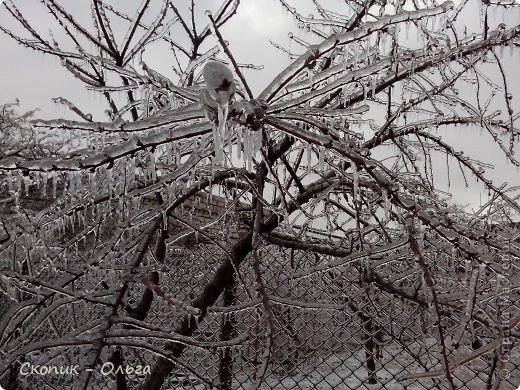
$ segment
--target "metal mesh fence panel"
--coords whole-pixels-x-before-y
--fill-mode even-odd
[[[284,248],[264,243],[260,249],[261,270],[273,316],[271,330],[258,291],[252,256],[246,258],[235,276],[235,283],[228,287],[203,318],[190,317],[197,325],[191,337],[180,340],[186,345],[162,389],[249,389],[260,383],[260,389],[440,389],[449,388],[442,372],[443,351],[439,334],[441,327],[448,360],[453,363],[466,357],[468,361],[451,371],[456,389],[487,389],[501,375],[500,389],[515,389],[520,384],[519,349],[514,341],[472,359],[472,353],[496,341],[500,328],[500,318],[519,311],[518,292],[500,289],[505,283],[504,274],[491,267],[474,268],[454,256],[436,255],[434,245],[429,250],[430,267],[435,270],[438,299],[442,302],[441,323],[435,317],[432,303],[428,300],[421,271],[407,250],[353,259],[339,259],[302,250]],[[188,318],[189,305],[210,283],[217,268],[226,258],[226,246],[193,242],[186,245],[169,244],[167,262],[163,265],[158,284],[162,293],[155,297],[145,320],[152,329],[172,330]],[[89,350],[84,335],[93,335],[96,330],[82,327],[83,323],[105,318],[107,311],[94,304],[67,304],[66,297],[47,303],[59,306],[50,317],[27,323],[17,331],[30,332],[32,341],[51,341],[65,334],[76,335],[65,352],[41,351],[32,351],[24,361],[59,366],[81,364]],[[131,370],[117,374],[109,371],[102,363],[113,362],[115,354],[119,353],[125,367],[154,366],[158,356],[136,342],[119,345],[108,342],[99,358],[100,368],[95,370],[91,384],[92,389],[119,389],[117,382],[123,380],[128,388],[141,389],[147,375]],[[17,375],[18,388],[64,389],[73,386],[74,375]],[[75,291],[92,291],[94,296],[101,297],[103,289],[111,289],[121,275],[93,271],[92,275],[76,281]],[[469,288],[476,288],[480,310],[467,317],[465,310]],[[136,282],[128,291],[128,304],[137,304],[145,287]],[[143,341],[166,353],[164,339],[149,337]],[[440,370],[441,374],[416,380],[406,380],[407,376],[419,373],[434,373]],[[474,272],[481,272],[476,286],[470,282]],[[512,266],[508,277],[512,280],[519,276]],[[477,319],[489,319],[492,324],[483,324]],[[9,306],[3,296],[3,309]],[[121,326],[127,330],[135,327]]]

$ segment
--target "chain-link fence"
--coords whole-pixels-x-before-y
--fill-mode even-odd
[[[272,314],[269,319],[259,296],[253,258],[246,258],[235,277],[235,283],[229,286],[201,320],[197,322],[192,338],[175,338],[186,346],[162,389],[249,389],[262,378],[261,389],[418,389],[449,388],[443,369],[444,352],[452,367],[450,374],[456,389],[492,389],[497,375],[502,377],[499,389],[515,389],[520,383],[520,354],[513,331],[505,337],[500,348],[492,348],[476,357],[487,346],[493,346],[501,332],[496,326],[508,327],[499,320],[519,312],[518,292],[506,289],[505,276],[491,267],[472,268],[470,263],[437,252],[434,244],[425,249],[436,276],[437,298],[441,304],[440,323],[424,285],[422,273],[405,245],[384,253],[340,258],[317,254],[311,251],[264,244],[260,249],[260,263]],[[180,302],[192,302],[210,283],[220,263],[226,259],[225,247],[209,243],[197,243],[184,246],[171,246],[158,283],[164,296],[156,296],[146,317],[150,330],[174,330],[191,309]],[[31,340],[52,340],[66,333],[70,342],[65,352],[42,351],[47,365],[70,366],[85,360],[88,347],[81,341],[95,335],[92,322],[96,317],[102,320],[110,308],[101,309],[95,303],[69,304],[63,299],[47,303],[58,307],[50,318],[38,318],[26,328],[34,327]],[[108,339],[98,362],[119,362],[128,367],[154,367],[158,356],[139,343],[114,337]],[[20,388],[63,389],[73,387],[74,375],[19,375],[20,363],[12,365],[11,375]],[[120,375],[97,369],[90,388],[103,389],[142,388],[146,375],[132,369]],[[479,310],[468,315],[466,311],[469,288],[476,288]],[[129,293],[129,304],[137,304],[143,295],[142,285],[135,283]],[[163,338],[151,337],[143,340],[165,353]],[[90,279],[94,284],[103,280],[110,286],[110,276],[95,274]],[[406,377],[424,372],[426,377],[408,381]],[[40,360],[34,350],[28,359],[35,364]],[[508,276],[512,280],[519,275],[512,265]],[[78,291],[87,287],[84,280],[76,286]],[[478,286],[471,282],[479,271]],[[130,331],[138,326],[120,325]]]
[[[391,258],[354,260],[335,267],[322,266],[329,263],[336,265],[337,261],[313,254],[270,245],[262,248],[262,266],[274,317],[274,331],[270,347],[264,317],[259,314],[260,304],[255,298],[255,278],[250,259],[242,267],[234,291],[228,292],[228,303],[220,300],[200,324],[194,339],[206,342],[217,342],[223,339],[245,337],[245,341],[234,347],[204,350],[191,348],[185,350],[181,360],[195,375],[179,366],[170,377],[170,388],[191,388],[205,381],[214,384],[228,383],[227,388],[250,388],[261,371],[264,359],[269,363],[262,388],[343,388],[347,389],[380,388],[396,389],[401,388],[424,389],[447,388],[442,376],[418,381],[400,381],[408,374],[442,369],[442,356],[437,323],[430,304],[422,300],[422,276],[412,257],[397,253]],[[443,278],[438,281],[439,299],[444,303],[441,322],[449,361],[455,361],[494,341],[497,335],[474,320],[465,324],[463,305],[459,300],[470,286],[471,270],[461,268],[456,260],[441,257],[433,266],[440,269],[435,273]],[[213,246],[201,245],[187,250],[180,266],[171,268],[164,281],[170,291],[179,298],[189,300],[208,283],[221,255]],[[483,389],[495,382],[494,375],[505,377],[500,389],[515,389],[520,383],[519,350],[512,347],[507,360],[498,372],[499,359],[506,360],[495,351],[475,359],[452,373],[456,389]],[[476,298],[485,303],[486,316],[500,318],[499,307],[505,314],[518,312],[517,293],[510,292],[509,306],[500,305],[496,272],[487,269],[487,275],[480,278],[478,291],[486,292]],[[181,319],[171,315],[163,317],[161,325],[169,328]],[[166,307],[156,304],[152,318],[167,311]]]

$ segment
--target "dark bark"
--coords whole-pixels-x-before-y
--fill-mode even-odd
[[[17,390],[20,388],[19,385],[18,377],[19,371],[21,366],[19,362],[16,362],[12,364],[12,365],[7,376],[7,379],[5,384],[4,385],[6,390]]]

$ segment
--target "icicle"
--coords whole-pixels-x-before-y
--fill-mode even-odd
[[[307,144],[306,148],[307,160],[307,172],[310,173],[312,168],[312,149],[311,144]]]
[[[85,208],[81,218],[82,220],[82,225],[84,229],[87,225],[86,223],[87,217],[87,209]],[[86,237],[84,235],[83,239],[85,244]]]
[[[43,172],[41,173],[42,181],[42,187],[41,192],[42,190],[42,196],[45,197],[47,196],[47,190],[48,174],[47,172]]]
[[[355,61],[354,68],[357,69],[358,67],[359,56],[360,48],[360,43],[358,42],[357,41],[354,48],[355,52]]]
[[[372,49],[374,45],[374,41],[376,38],[374,34],[369,34],[367,38],[367,52],[369,52],[371,48]]]
[[[234,128],[228,128],[228,135],[227,139],[228,145],[228,151],[229,159],[231,160],[233,144],[233,140]]]
[[[239,126],[237,128],[237,159],[241,159],[242,155],[242,128],[243,127]]]
[[[75,182],[76,193],[77,191],[78,193],[81,189],[81,184],[82,184],[81,180],[82,172],[80,171],[76,172],[74,172]]]
[[[382,190],[383,201],[384,201],[385,218],[388,219],[389,217],[391,205],[390,203],[389,196],[387,189],[386,188]]]
[[[321,147],[318,147],[318,154],[319,152],[318,159],[318,168],[320,172],[323,172],[325,167],[325,148]]]
[[[141,105],[141,109],[143,113],[143,117],[147,118],[147,102],[146,89],[144,85],[140,85],[138,90],[138,94],[140,101]]]
[[[464,285],[467,286],[467,283],[470,276],[471,268],[471,261],[469,260],[464,260],[465,264],[465,276]]]
[[[189,176],[190,184],[194,184],[196,181],[195,169],[191,169],[189,172]]]
[[[353,195],[354,201],[357,201],[357,197],[359,188],[359,171],[358,171],[356,163],[353,161],[352,160],[351,164],[353,172]]]
[[[55,199],[56,199],[57,193],[57,185],[58,177],[57,172],[52,172],[52,198]]]
[[[253,133],[249,131],[247,133],[247,139],[248,159],[248,168],[249,170],[254,168],[253,160],[255,151],[254,150],[255,144],[254,137],[254,133]]]
[[[431,31],[436,31],[437,22],[438,18],[437,16],[432,16],[434,17],[431,17],[432,22]]]
[[[25,192],[25,196],[29,196],[29,191],[30,187],[31,179],[29,175],[25,176],[23,176],[23,184]]]
[[[212,127],[212,132],[214,144],[215,159],[215,163],[220,163],[223,159],[223,146],[220,129],[220,124],[219,122],[219,127],[215,126]],[[220,114],[220,107],[219,109],[219,116]]]
[[[487,266],[488,265],[484,263],[480,263],[482,264],[479,264],[479,275],[480,277],[484,277],[486,272]]]
[[[423,226],[421,225],[420,225],[417,230],[418,230],[418,235],[417,242],[421,251],[424,247],[424,234],[425,230]]]
[[[225,104],[219,105],[218,110],[218,129],[220,136],[221,140],[225,139],[226,131],[226,124],[228,113],[229,107],[229,103],[226,102]]]
[[[384,54],[386,53],[387,37],[386,33],[381,33],[381,41],[380,39],[381,45],[381,53]]]
[[[70,217],[70,221],[72,232],[74,233],[75,226],[76,222],[76,214],[73,212]]]
[[[89,177],[90,179],[90,183],[91,193],[94,194],[97,192],[97,180],[95,169],[94,172],[91,173]]]
[[[107,169],[106,172],[107,181],[108,185],[108,192],[110,200],[112,198],[113,186],[113,174],[112,169]]]
[[[156,166],[155,159],[155,154],[153,150],[150,150],[149,153],[150,162],[151,178],[153,182],[155,182],[157,178]]]
[[[175,145],[175,164],[180,165],[181,163],[182,156],[181,155],[180,145]]]
[[[253,151],[253,158],[256,154],[256,153],[261,151],[263,139],[262,133],[261,131],[257,131],[254,133],[253,140],[254,144]]]
[[[249,168],[251,161],[251,144],[250,137],[251,139],[251,134],[249,131],[245,131],[243,135],[244,149],[244,165],[247,171]]]
[[[172,147],[172,145],[167,145],[166,147],[166,151],[167,161],[168,165],[173,165]]]
[[[121,214],[124,210],[124,198],[123,196],[119,196],[118,198],[118,202],[117,211],[119,211]]]
[[[163,226],[162,228],[166,231],[168,228],[168,224],[167,211],[165,210],[162,211]]]
[[[75,187],[75,175],[72,171],[69,175],[69,183],[68,192],[72,195],[74,195],[76,190]]]
[[[139,201],[138,197],[135,197],[131,199],[131,203],[132,211],[137,211],[139,208]]]
[[[215,175],[216,167],[216,163],[215,158],[213,158],[211,159],[210,174],[210,183],[212,183]]]
[[[19,196],[22,191],[22,181],[23,181],[21,173],[18,173],[16,180],[16,191],[18,194]]]
[[[257,152],[257,133],[255,132],[250,132],[249,145],[251,152],[251,164],[252,162],[251,168],[253,168],[254,167],[253,162]]]
[[[135,157],[131,157],[129,163],[130,161],[129,172],[129,179],[131,183],[135,183],[136,177],[136,159]]]
[[[347,44],[343,50],[342,59],[342,64],[344,67],[346,71],[348,67],[348,54],[347,56],[349,45]]]
[[[7,176],[8,190],[9,192],[13,192],[13,182],[12,171],[10,170],[7,171]]]
[[[17,211],[21,210],[20,209],[20,194],[19,192],[15,192],[13,195],[14,203],[14,209]]]
[[[314,74],[312,69],[308,68],[307,69],[307,76],[309,84],[309,86],[312,86],[313,84],[313,78]]]

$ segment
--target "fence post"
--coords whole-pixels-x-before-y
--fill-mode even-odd
[[[220,385],[222,390],[232,390],[233,370],[233,363],[232,348],[224,348],[220,354],[220,365],[219,369]],[[231,339],[235,336],[236,322],[235,314],[231,312],[224,315],[221,327],[221,340],[226,341]],[[224,307],[233,306],[236,302],[237,287],[236,278],[234,274],[232,283],[225,288],[223,296],[224,302]]]

